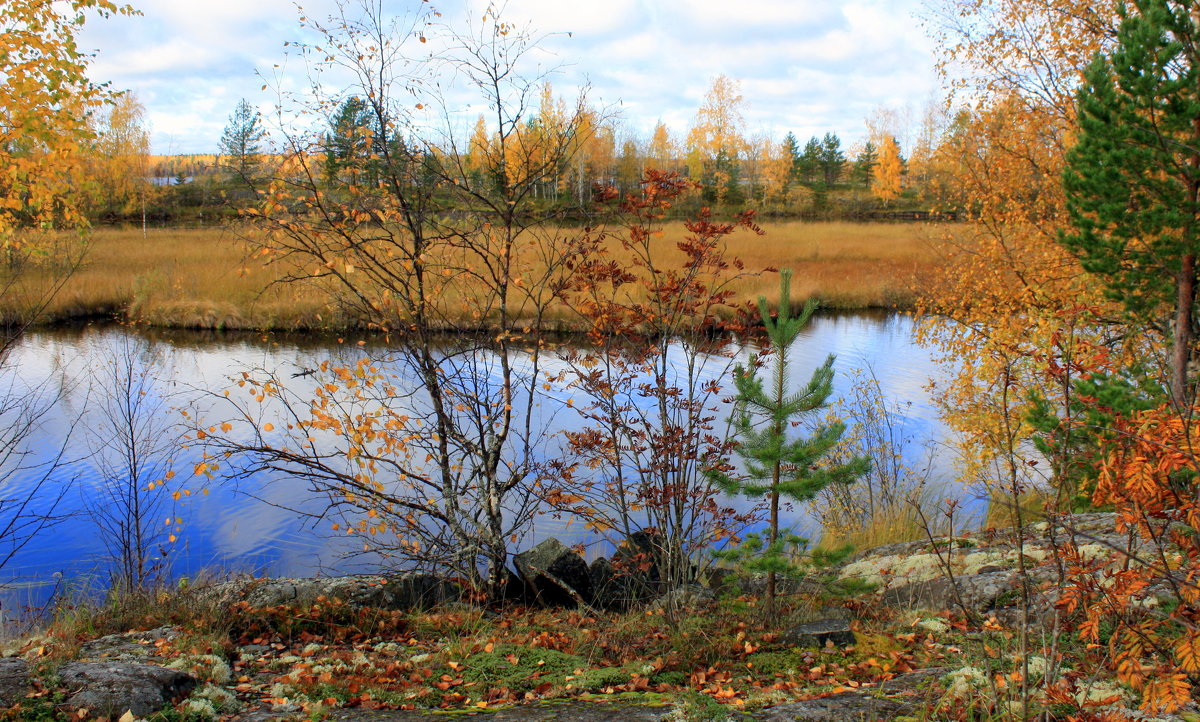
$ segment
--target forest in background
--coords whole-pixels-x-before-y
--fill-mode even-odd
[[[522,120],[518,143],[508,145],[510,155],[557,152],[547,145],[578,110],[584,114],[571,124],[571,155],[543,177],[535,191],[540,206],[586,211],[593,201],[595,187],[612,186],[625,193],[635,190],[647,169],[676,172],[698,184],[676,211],[679,215],[706,205],[728,212],[753,207],[763,217],[836,220],[953,220],[958,207],[945,205],[934,189],[938,150],[951,125],[943,105],[932,101],[915,121],[911,109],[878,108],[865,122],[867,140],[847,148],[835,130],[803,142],[791,133],[780,139],[748,127],[743,115],[746,102],[736,78],[715,77],[690,129],[678,136],[660,121],[648,138],[629,133],[619,115],[600,107],[570,108],[547,81],[537,87],[538,108]],[[222,138],[213,140],[219,154],[171,156],[151,155],[142,106],[133,92],[118,95],[113,106],[94,116],[86,163],[78,179],[90,219],[105,222],[140,222],[144,216],[157,224],[211,222],[233,216],[235,203],[247,197],[247,180],[284,160],[258,111],[244,99],[232,110]],[[375,154],[369,104],[353,94],[331,107],[322,141],[307,149],[310,164],[332,185],[341,182],[338,169],[351,166],[353,157]],[[461,155],[473,184],[496,183],[488,146],[496,142],[495,132],[481,114],[474,123],[464,150],[439,146],[439,140],[410,137],[403,140],[432,154]]]

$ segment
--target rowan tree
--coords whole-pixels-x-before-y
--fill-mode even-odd
[[[1065,612],[1082,615],[1077,630],[1084,642],[1107,648],[1106,663],[1118,680],[1142,694],[1140,708],[1150,714],[1169,714],[1192,702],[1200,683],[1200,606],[1196,583],[1200,575],[1200,506],[1196,503],[1200,468],[1197,445],[1199,408],[1183,414],[1169,403],[1131,413],[1115,422],[1113,439],[1104,447],[1093,501],[1116,508],[1116,530],[1127,535],[1127,556],[1118,551],[1116,559],[1086,555],[1074,542],[1062,550],[1068,581],[1056,605]],[[1163,595],[1170,597],[1171,603],[1162,604]]]
[[[730,452],[731,441],[719,428],[723,378],[731,369],[734,358],[718,335],[746,327],[731,285],[746,272],[727,247],[729,235],[739,228],[759,232],[748,211],[729,224],[714,221],[705,209],[685,223],[686,235],[664,253],[659,241],[662,219],[676,201],[693,190],[693,184],[673,174],[648,169],[639,192],[622,198],[624,226],[579,237],[573,249],[572,272],[559,291],[588,331],[590,345],[564,354],[567,369],[556,378],[584,397],[572,406],[581,417],[580,429],[566,432],[569,455],[556,465],[556,476],[570,480],[548,500],[583,519],[588,527],[618,544],[640,531],[647,533],[654,565],[666,590],[692,582],[711,545],[735,535],[751,518],[728,507],[704,470],[721,464]],[[670,619],[677,620],[678,604],[669,606]]]

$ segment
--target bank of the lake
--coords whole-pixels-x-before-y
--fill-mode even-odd
[[[248,257],[248,248],[236,229],[127,228],[99,227],[90,234],[83,263],[53,296],[39,320],[43,323],[104,317],[162,327],[199,329],[290,330],[333,330],[354,328],[360,322],[329,305],[327,293],[308,285],[275,283],[284,275],[283,265],[269,266]],[[729,237],[729,252],[743,261],[748,269],[791,268],[796,272],[792,291],[797,298],[817,298],[826,309],[908,308],[914,303],[914,290],[939,262],[931,241],[956,230],[955,225],[789,221],[765,224],[763,237],[742,230]],[[0,317],[14,317],[26,312],[23,304],[49,290],[59,279],[30,267],[21,282],[29,291],[0,297]],[[779,291],[774,274],[739,280],[732,289],[749,301],[761,294],[773,298]],[[669,223],[655,240],[657,253],[668,259],[686,231],[680,223]],[[567,330],[579,327],[574,311],[561,306],[552,310],[546,322],[553,328]],[[53,252],[64,257],[73,252],[65,247]]]
[[[142,719],[154,722],[185,720],[335,720],[411,722],[452,719],[461,714],[490,722],[559,722],[760,720],[764,722],[837,722],[872,719],[943,720],[1013,720],[1021,709],[1055,718],[1079,711],[1098,719],[1194,720],[1198,709],[1191,699],[1173,714],[1141,715],[1142,691],[1118,680],[1104,646],[1075,632],[1081,613],[1056,609],[1064,541],[1086,549],[1097,567],[1116,571],[1137,555],[1111,513],[1061,516],[1054,522],[929,539],[873,549],[785,591],[773,615],[762,614],[762,579],[735,572],[708,576],[685,596],[658,597],[622,610],[562,607],[533,598],[482,606],[451,596],[413,596],[413,575],[323,579],[241,579],[178,590],[116,595],[105,604],[68,609],[47,627],[3,645],[0,661],[0,712],[7,719]],[[1147,609],[1171,602],[1171,587],[1160,585]],[[871,582],[850,590],[837,580]]]

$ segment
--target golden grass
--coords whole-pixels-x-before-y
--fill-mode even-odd
[[[144,237],[140,229],[101,228],[93,231],[85,262],[51,301],[43,320],[52,321],[100,315],[112,315],[154,325],[203,328],[300,329],[338,325],[322,294],[310,287],[272,285],[278,271],[246,260],[246,247],[231,231],[215,229],[150,229]],[[730,238],[730,252],[744,260],[747,269],[792,267],[794,298],[818,298],[827,307],[906,307],[921,276],[937,263],[927,239],[934,235],[928,226],[913,224],[879,224],[786,222],[765,225],[765,237],[741,230]],[[775,299],[778,287],[773,273],[739,281],[734,289],[749,300],[761,294]],[[682,224],[669,224],[655,243],[665,259],[677,253],[673,245],[685,234]],[[570,311],[560,308],[550,315],[555,325],[569,325]],[[15,300],[0,298],[0,313],[16,313]],[[51,278],[33,274],[29,280],[35,286],[48,287]]]
[[[835,550],[848,544],[856,550],[865,550],[896,543],[914,541],[926,538],[926,530],[919,514],[911,505],[902,503],[893,506],[881,508],[874,516],[853,528],[834,528],[825,526],[817,548],[825,550]],[[928,530],[936,536],[946,532],[942,529],[936,528]]]
[[[1054,493],[1048,489],[1029,489],[1022,492],[1015,504],[1011,493],[1007,493],[1002,489],[995,489],[989,498],[983,525],[984,529],[1002,529],[1016,527],[1019,519],[1023,524],[1036,523],[1045,520],[1047,512],[1055,508]],[[1020,516],[1016,515],[1019,507]]]
[[[157,325],[202,328],[299,328],[319,326],[322,301],[312,290],[299,286],[273,286],[274,271],[246,261],[246,247],[229,231],[214,229],[150,229],[144,237],[140,229],[101,228],[94,231],[82,266],[71,276],[46,309],[46,320],[52,321],[110,313],[130,320]]]
[[[930,241],[940,233],[937,228],[922,224],[897,224],[793,221],[763,225],[766,235],[758,236],[742,230],[730,237],[730,251],[742,259],[748,269],[791,268],[793,272],[792,298],[801,300],[816,298],[824,307],[847,308],[905,308],[911,306],[923,276],[937,264],[938,257]],[[735,286],[747,298],[754,299],[761,295],[773,300],[778,298],[778,279],[772,274],[747,280]],[[668,229],[667,238],[678,238],[672,233],[683,233],[680,229]]]

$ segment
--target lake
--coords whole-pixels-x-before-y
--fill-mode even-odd
[[[150,353],[139,358],[138,377],[151,379],[141,398],[154,412],[157,438],[169,440],[168,428],[205,390],[224,389],[241,370],[253,367],[277,369],[285,379],[330,359],[350,359],[361,353],[352,342],[317,336],[206,333],[133,329],[110,324],[41,331],[26,334],[11,354],[5,380],[17,397],[45,401],[45,410],[33,427],[29,457],[10,460],[4,499],[23,499],[44,476],[49,460],[62,457],[37,493],[35,504],[48,511],[53,499],[56,523],[13,550],[0,575],[6,586],[5,605],[42,603],[56,590],[90,590],[105,585],[111,558],[98,533],[98,519],[111,510],[103,489],[120,475],[97,460],[112,457],[110,443],[97,431],[112,421],[112,366],[126,348],[138,347]],[[297,576],[367,571],[377,560],[344,556],[359,544],[303,519],[292,508],[314,508],[322,502],[293,480],[253,478],[236,485],[191,477],[197,451],[179,448],[169,458],[176,482],[189,493],[169,502],[160,513],[164,530],[177,536],[162,564],[170,578],[193,577],[205,569]],[[837,354],[835,395],[847,396],[855,370],[875,376],[907,442],[904,452],[914,464],[927,465],[932,485],[947,484],[952,477],[950,453],[937,450],[950,441],[925,388],[938,371],[928,351],[912,343],[913,317],[885,312],[819,314],[812,320],[794,349],[794,377],[802,381],[830,353]],[[522,543],[530,544],[547,535],[576,538],[580,532],[547,515]],[[927,449],[932,445],[935,453],[927,463]]]

